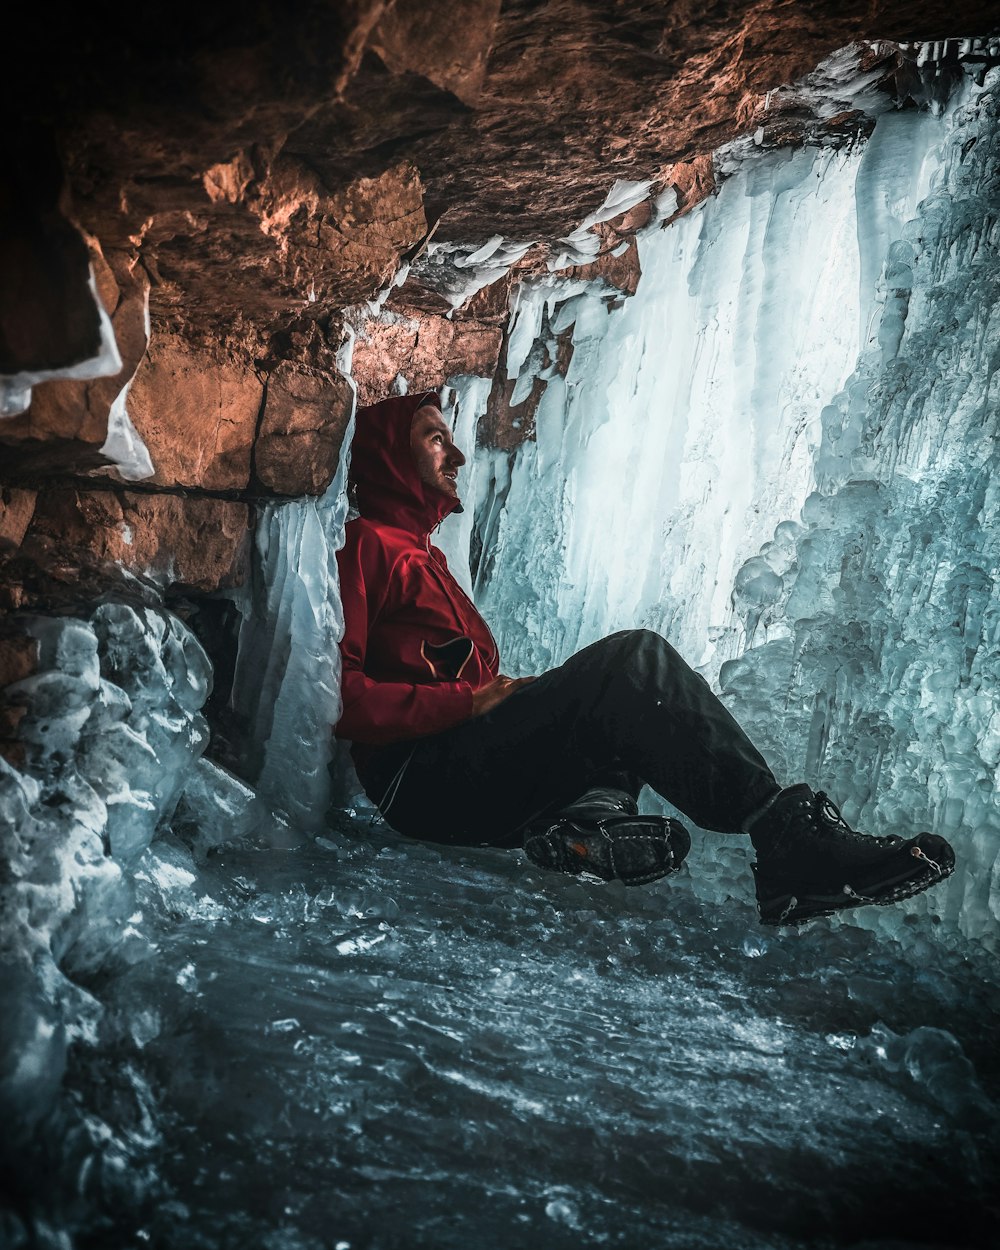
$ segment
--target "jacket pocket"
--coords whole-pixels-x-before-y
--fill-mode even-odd
[[[459,680],[475,649],[473,641],[465,636],[460,636],[441,644],[433,644],[425,640],[421,642],[421,656],[428,665],[433,676],[437,678],[449,680]]]

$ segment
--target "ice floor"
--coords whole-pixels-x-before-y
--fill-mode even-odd
[[[286,850],[239,844],[215,853],[199,868],[176,840],[155,842],[140,867],[140,903],[156,949],[93,990],[110,1003],[117,1040],[68,1072],[69,1087],[118,1137],[81,1171],[77,1188],[88,1195],[81,1246],[260,1247],[276,1250],[442,1247],[885,1247],[985,1247],[997,1244],[998,1139],[993,1108],[1000,1075],[995,1049],[1000,1005],[989,970],[914,934],[907,950],[847,923],[826,921],[783,935],[757,927],[749,883],[724,905],[697,899],[697,873],[712,870],[714,843],[698,837],[689,862],[676,877],[636,891],[536,871],[517,852],[436,848],[361,825]]]

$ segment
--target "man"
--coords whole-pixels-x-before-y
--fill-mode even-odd
[[[433,393],[389,399],[358,411],[350,477],[360,517],[349,522],[339,564],[344,613],[342,715],[335,732],[352,743],[352,757],[366,792],[390,824],[404,834],[454,844],[522,845],[532,861],[549,868],[639,884],[677,869],[691,845],[686,829],[674,819],[639,815],[636,800],[644,782],[706,830],[748,833],[757,855],[754,871],[759,913],[764,924],[792,924],[863,903],[886,904],[922,891],[954,870],[954,853],[944,838],[924,832],[910,839],[872,837],[852,831],[828,797],[801,784],[782,790],[765,761],[709,686],[659,635],[636,629],[603,639],[542,676],[514,679],[501,674],[499,650],[485,622],[448,570],[444,555],[430,542],[431,531],[460,506],[456,475],[465,462]]]

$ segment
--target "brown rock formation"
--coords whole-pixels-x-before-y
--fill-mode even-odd
[[[194,348],[178,335],[155,336],[129,393],[127,408],[134,424],[149,450],[156,474],[149,481],[166,486],[194,486],[210,490],[245,490],[249,483],[252,448],[263,397],[263,382],[247,364],[227,358],[220,349]]]
[[[22,415],[0,420],[0,442],[8,471],[26,471],[37,474],[91,469],[108,463],[99,451],[107,439],[111,409],[131,381],[147,348],[146,305],[149,289],[148,277],[133,257],[118,253],[106,260],[97,238],[87,238],[87,257],[99,299],[110,319],[122,367],[113,374],[86,380],[57,379],[44,381],[33,387],[30,408]]]
[[[0,546],[6,546],[5,604],[36,600],[80,571],[119,565],[159,584],[215,589],[241,577],[250,504],[260,497],[322,492],[332,478],[351,400],[337,363],[347,320],[358,329],[353,366],[362,400],[378,398],[402,375],[412,389],[466,374],[497,375],[511,283],[542,272],[563,239],[600,205],[616,179],[649,181],[655,193],[673,188],[678,212],[688,211],[716,185],[712,152],[736,136],[752,134],[759,145],[802,142],[806,134],[844,142],[867,125],[830,72],[804,90],[785,88],[849,42],[986,35],[999,26],[995,6],[980,0],[917,0],[902,8],[877,0],[729,0],[713,6],[584,0],[343,0],[306,0],[298,6],[150,2],[124,19],[109,5],[69,7],[55,20],[39,5],[20,14],[22,46],[46,48],[43,87],[33,57],[9,57],[2,83],[8,116],[21,119],[0,201],[0,372],[18,379],[5,393],[9,412],[36,375],[75,367],[95,355],[100,333],[87,262],[112,323],[122,363],[114,377],[37,382],[29,411],[0,419]],[[651,212],[642,204],[597,228],[598,255],[565,275],[603,283],[612,300],[632,293],[640,275],[634,237]],[[441,245],[466,248],[459,261],[496,236],[531,247],[508,274],[498,265],[461,308],[463,274],[446,290]],[[126,409],[152,459],[153,473],[139,490],[123,489],[100,453],[128,386]],[[513,386],[503,377],[495,383],[483,435],[501,447],[530,436],[540,391],[512,407]],[[919,88],[906,50],[876,42],[859,50],[853,65],[902,96]],[[411,261],[410,277],[376,315],[365,307]],[[551,365],[565,370],[567,341],[551,340]]]
[[[45,32],[52,92],[40,100],[13,71],[7,87],[37,101],[38,120],[55,136],[67,178],[71,213],[105,246],[139,255],[151,276],[153,328],[225,344],[228,351],[259,355],[275,331],[303,316],[322,322],[375,293],[434,222],[437,241],[480,241],[496,233],[515,240],[552,240],[568,233],[601,202],[615,178],[650,179],[660,188],[675,179],[682,204],[711,185],[696,173],[699,159],[756,122],[771,90],[802,76],[832,50],[859,39],[906,39],[985,34],[997,24],[995,6],[975,0],[950,5],[924,0],[907,5],[814,0],[791,6],[781,0],[732,0],[708,9],[673,3],[604,5],[575,0],[461,0],[445,6],[411,0],[360,0],[333,6],[313,0],[289,18],[282,6],[146,6],[136,22],[95,23],[90,9]],[[887,47],[881,55],[887,76],[898,68],[899,53]]]
[[[343,436],[353,408],[353,398],[350,386],[344,378],[282,363],[269,375],[260,433],[255,445],[254,469],[257,480],[266,490],[285,495],[320,494],[328,487],[336,472]]]
[[[359,404],[371,403],[389,394],[398,374],[404,377],[411,391],[435,389],[459,375],[492,376],[497,366],[502,337],[499,319],[466,318],[453,320],[418,309],[408,309],[384,318],[372,319],[362,327],[354,348],[352,373],[357,383]]]
[[[245,571],[249,533],[249,509],[244,503],[208,498],[196,498],[119,489],[81,490],[55,489],[40,496],[20,551],[21,557],[44,571],[48,578],[73,586],[78,570],[104,566],[110,582],[117,568],[140,574],[163,588],[186,588],[205,591],[241,584]]]
[[[34,513],[36,501],[36,491],[14,488],[0,488],[0,552],[15,550],[21,545]]]

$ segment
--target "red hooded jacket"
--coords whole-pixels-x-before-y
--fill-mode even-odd
[[[458,500],[421,482],[409,444],[413,414],[424,404],[440,405],[434,393],[389,399],[358,411],[350,474],[361,516],[347,523],[345,545],[337,556],[346,629],[341,643],[343,712],[335,730],[338,737],[351,740],[355,763],[362,763],[373,747],[439,732],[471,717],[473,692],[499,674],[498,648],[483,618],[450,573],[443,552],[430,544],[430,530],[460,506]]]

